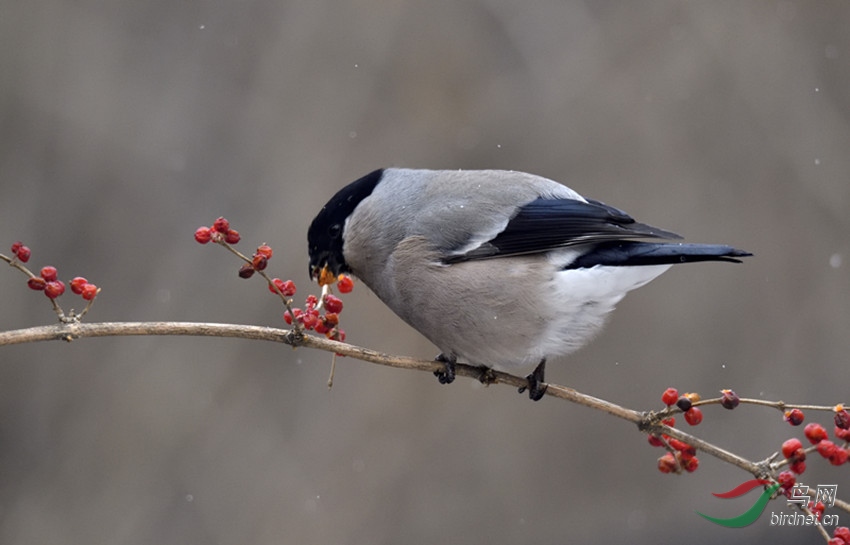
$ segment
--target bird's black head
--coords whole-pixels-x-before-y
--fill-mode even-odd
[[[310,277],[319,279],[322,271],[327,270],[335,277],[341,273],[351,272],[343,254],[344,230],[346,220],[360,202],[370,195],[383,176],[383,169],[373,171],[343,188],[331,198],[314,219],[308,231],[308,247],[310,259]]]

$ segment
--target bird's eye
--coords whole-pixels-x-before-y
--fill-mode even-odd
[[[331,238],[338,238],[341,232],[341,226],[338,224],[332,224],[328,229],[328,233]]]

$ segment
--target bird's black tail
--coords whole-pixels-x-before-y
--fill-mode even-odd
[[[751,256],[751,253],[723,245],[678,243],[655,243],[635,241],[612,241],[599,244],[587,253],[580,256],[572,263],[564,268],[569,269],[588,268],[599,265],[604,266],[641,266],[711,261],[742,262],[736,258]]]

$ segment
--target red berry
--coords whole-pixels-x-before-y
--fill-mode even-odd
[[[848,458],[848,452],[845,448],[836,447],[835,451],[828,459],[831,464],[837,466],[842,465],[847,462]]]
[[[264,243],[263,245],[259,246],[256,251],[256,255],[261,255],[268,260],[272,258],[273,252],[272,248]]]
[[[663,473],[667,474],[668,473],[676,472],[678,468],[678,465],[676,460],[672,453],[668,452],[662,456],[658,459],[657,464],[658,469]]]
[[[291,314],[290,314],[289,310],[288,310],[284,312],[283,317],[284,321],[288,324],[290,325],[293,323],[293,319]]]
[[[341,293],[345,294],[350,292],[353,290],[354,284],[353,280],[349,276],[343,275],[339,278],[337,283],[337,287]]]
[[[824,458],[829,458],[834,455],[838,447],[831,441],[827,440],[823,440],[818,442],[816,448],[817,452]]]
[[[57,269],[52,266],[44,266],[40,271],[40,275],[46,282],[57,280]]]
[[[81,295],[84,300],[90,301],[94,299],[98,293],[98,289],[96,285],[90,283],[86,283],[82,289]]]
[[[740,399],[735,392],[730,389],[721,390],[722,397],[721,400],[721,405],[725,408],[731,410],[738,406]]]
[[[833,537],[827,541],[827,545],[847,545],[847,541],[839,537]]]
[[[687,457],[683,456],[681,460],[682,467],[688,472],[693,472],[698,469],[699,464],[699,459],[695,456],[691,456]]]
[[[27,280],[28,287],[34,290],[39,291],[44,290],[46,283],[44,279],[40,277],[33,277]]]
[[[684,413],[684,417],[687,423],[693,426],[697,425],[701,423],[703,418],[703,415],[700,409],[696,407],[692,407]]]
[[[666,389],[662,395],[661,399],[663,403],[667,406],[671,406],[675,404],[679,397],[677,389],[671,387]]]
[[[330,312],[326,312],[324,319],[325,321],[333,326],[338,325],[339,321],[339,317],[338,314]]]
[[[212,230],[208,227],[199,227],[195,232],[194,237],[197,242],[201,244],[206,244],[210,242],[212,237]]]
[[[72,292],[78,295],[82,293],[83,286],[89,282],[83,277],[74,277],[70,282],[70,287]]]
[[[816,444],[823,440],[827,438],[827,433],[825,429],[819,424],[813,422],[806,425],[804,429],[804,433],[806,437],[812,444]]]
[[[696,453],[696,449],[692,446],[679,440],[670,438],[672,439],[667,440],[671,447],[680,452],[684,455],[689,456],[694,456]]]
[[[229,244],[237,244],[241,239],[239,232],[234,229],[231,229],[226,232],[225,237],[225,241]]]
[[[344,342],[346,338],[346,333],[344,330],[337,328],[336,330],[336,334],[334,335],[335,339],[339,341],[340,342]]]
[[[806,468],[805,460],[798,460],[793,462],[790,466],[790,470],[798,475],[800,475],[805,472]]]
[[[305,306],[309,308],[313,308],[317,305],[318,301],[318,299],[315,295],[311,294],[309,295],[308,295],[305,301]]]
[[[648,435],[648,441],[651,446],[658,447],[663,446],[664,444],[661,438],[653,435]]]
[[[317,315],[310,312],[303,314],[301,322],[306,329],[313,329],[319,322]]]
[[[290,280],[284,281],[279,278],[275,278],[272,280],[273,286],[271,283],[269,286],[269,290],[273,293],[277,294],[278,290],[285,296],[290,296],[294,295],[295,291],[295,287],[294,283]]]
[[[218,217],[220,218],[216,219],[212,227],[212,230],[220,233],[225,234],[230,230],[230,225],[228,220],[223,217]]]
[[[834,537],[844,540],[846,542],[850,543],[850,528],[846,527],[836,527],[833,533]]]
[[[844,409],[843,405],[839,405],[835,407],[835,417],[834,415],[835,426],[842,429],[850,429],[850,413]]]
[[[837,427],[835,427],[834,432],[837,438],[841,439],[845,441],[850,441],[850,430]]]
[[[784,413],[784,418],[786,422],[793,426],[798,426],[803,422],[804,418],[804,413],[799,409],[795,408],[790,410],[789,410]]]
[[[327,312],[335,313],[337,314],[341,312],[343,308],[343,304],[342,300],[332,294],[327,294],[324,298],[324,304]]]
[[[24,263],[28,262],[31,256],[31,251],[29,247],[22,245],[18,250],[16,255],[19,260]]]
[[[675,427],[676,418],[671,416],[662,420],[662,424],[663,424],[670,427]]]
[[[238,275],[240,278],[247,279],[252,277],[256,269],[250,264],[245,263],[239,268]]]
[[[323,320],[319,320],[315,326],[314,329],[317,333],[322,334],[327,334],[332,328],[333,327],[329,327],[327,323]]]
[[[790,490],[796,482],[796,476],[790,471],[782,471],[777,477],[777,482],[781,485],[782,489],[786,490]]]
[[[289,297],[293,296],[296,292],[296,288],[295,283],[291,280],[285,280],[281,288],[281,292],[282,292],[284,296]]]
[[[20,241],[15,241],[11,246],[11,251],[13,255],[17,255],[18,252],[23,245],[24,244]]]
[[[791,458],[798,450],[802,449],[802,444],[800,440],[795,438],[792,438],[785,441],[782,445],[782,453],[785,458]]]
[[[256,270],[261,271],[267,268],[268,262],[268,258],[261,254],[253,254],[251,266]]]
[[[53,299],[57,298],[63,294],[65,290],[65,284],[61,281],[57,280],[55,281],[47,282],[44,289],[45,294],[48,298]]]

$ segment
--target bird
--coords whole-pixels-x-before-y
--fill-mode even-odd
[[[677,263],[712,261],[735,262],[753,254],[726,245],[673,242],[681,236],[637,221],[621,210],[582,195],[556,181],[529,173],[503,170],[437,170],[382,167],[341,188],[316,215],[308,230],[309,277],[327,285],[342,273],[357,277],[391,310],[440,349],[441,369],[434,373],[442,384],[454,381],[457,360],[489,370],[535,369],[526,377],[528,396],[537,402],[545,393],[545,361],[577,351],[598,333],[616,304],[630,291],[646,284]]]

